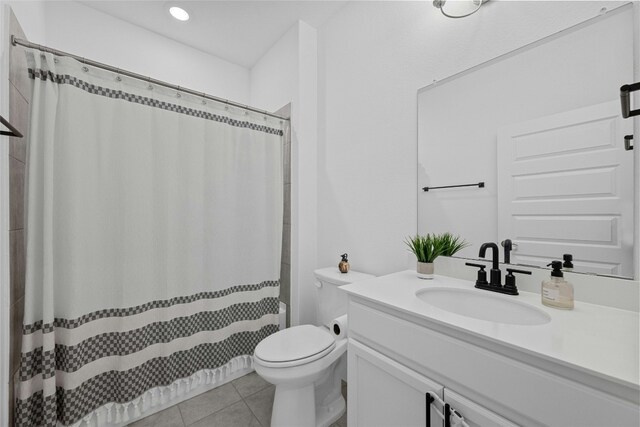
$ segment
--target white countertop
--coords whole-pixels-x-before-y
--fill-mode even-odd
[[[565,365],[625,386],[640,390],[640,364],[639,357],[640,319],[638,313],[576,301],[574,310],[560,310],[544,306],[540,300],[540,294],[521,291],[519,296],[511,296],[474,288],[474,282],[437,275],[431,280],[418,279],[414,270],[408,270],[340,287],[351,296],[363,298],[415,317],[437,323],[454,331],[460,330],[523,352],[529,355]],[[416,291],[431,287],[445,287],[470,289],[500,298],[516,299],[541,309],[551,316],[551,321],[543,325],[512,325],[476,319],[456,314],[433,307],[416,297]]]

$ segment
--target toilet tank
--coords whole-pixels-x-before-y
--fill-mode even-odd
[[[347,297],[345,293],[338,290],[338,287],[358,281],[374,278],[375,276],[368,274],[355,271],[350,271],[347,273],[341,273],[337,267],[327,267],[329,268],[318,269],[314,271],[315,277],[315,285],[317,289],[316,308],[317,320],[316,324],[328,326],[335,318],[347,313]]]

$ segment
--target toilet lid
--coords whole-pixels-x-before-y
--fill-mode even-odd
[[[310,325],[301,325],[282,330],[262,340],[256,347],[254,354],[256,357],[266,362],[277,363],[291,362],[298,361],[308,363],[321,357],[331,350],[335,347],[335,341],[332,335],[326,329]]]

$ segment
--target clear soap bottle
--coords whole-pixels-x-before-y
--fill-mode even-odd
[[[574,288],[572,284],[564,279],[562,269],[562,261],[554,261],[547,265],[552,267],[551,277],[549,279],[542,282],[541,296],[541,300],[544,305],[555,308],[570,310],[574,308]]]

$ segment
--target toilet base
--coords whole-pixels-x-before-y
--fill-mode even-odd
[[[344,413],[346,409],[346,403],[342,395],[338,393],[332,401],[320,405],[316,405],[315,398],[315,386],[312,384],[302,388],[292,388],[281,386],[276,386],[271,423],[272,427],[328,427],[340,418]]]
[[[328,427],[335,422],[345,413],[346,409],[346,403],[341,394],[335,400],[327,405],[324,405],[316,408],[316,427]]]
[[[313,383],[303,387],[288,387],[285,385],[276,385],[271,423],[271,427],[316,427],[315,416],[315,388]]]

